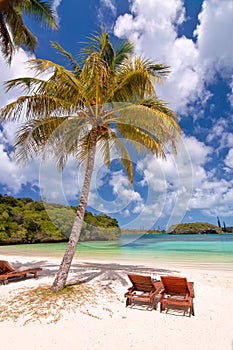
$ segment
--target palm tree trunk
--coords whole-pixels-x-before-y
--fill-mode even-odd
[[[98,133],[98,128],[96,127],[91,130],[90,147],[88,155],[87,164],[83,186],[79,204],[74,222],[70,236],[67,248],[64,254],[63,258],[56,276],[54,281],[51,287],[51,291],[57,291],[63,289],[65,286],[70,268],[76,249],[80,234],[84,218],[88,197],[91,180],[93,171],[95,158],[96,148]]]

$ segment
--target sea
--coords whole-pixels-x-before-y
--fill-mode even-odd
[[[78,243],[76,251],[75,258],[88,261],[102,261],[124,263],[131,263],[143,265],[168,265],[172,266],[193,267],[211,268],[215,269],[233,271],[233,233],[229,234],[185,234],[181,235],[163,234],[126,234],[122,235],[119,241],[102,241],[82,242]],[[0,255],[35,256],[53,258],[61,258],[63,255],[68,243],[41,243],[37,244],[9,245],[4,246],[0,246]]]

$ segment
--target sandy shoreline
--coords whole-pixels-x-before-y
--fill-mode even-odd
[[[63,310],[62,318],[56,323],[48,323],[43,318],[23,325],[24,315],[16,322],[9,320],[1,322],[0,335],[3,348],[9,350],[16,349],[20,350],[59,349],[97,350],[104,349],[123,350],[134,349],[138,350],[145,347],[149,350],[155,349],[166,350],[202,349],[221,350],[233,350],[233,325],[232,321],[233,309],[233,284],[232,271],[192,267],[192,268],[164,266],[144,266],[129,262],[125,264],[114,262],[81,261],[74,259],[68,280],[75,282],[80,281],[86,281],[85,285],[95,288],[96,296],[86,302],[85,309],[77,308],[70,312]],[[194,300],[195,316],[190,318],[176,312],[161,313],[157,310],[150,311],[143,307],[125,307],[124,293],[130,285],[126,275],[131,272],[150,275],[158,279],[160,275],[169,274],[188,277],[187,279],[194,282],[196,296]],[[6,301],[14,292],[16,296],[28,288],[32,288],[43,285],[51,285],[60,262],[58,258],[27,257],[0,255],[0,260],[8,260],[14,267],[27,266],[39,266],[43,268],[36,280],[32,278],[6,285],[0,285],[0,304]]]

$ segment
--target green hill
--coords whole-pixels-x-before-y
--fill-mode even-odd
[[[68,207],[57,204],[44,204],[43,202],[35,201],[29,198],[16,198],[9,196],[4,196],[0,195],[0,244],[32,243],[45,242],[56,242],[67,241],[72,227],[75,214],[77,207]],[[80,237],[80,241],[95,240],[115,240],[119,238],[120,234],[120,229],[117,220],[105,215],[96,215],[86,212],[83,226]]]
[[[209,223],[203,222],[197,222],[193,223],[186,223],[174,225],[168,228],[167,233],[176,234],[219,234],[223,233],[223,230],[219,227]]]

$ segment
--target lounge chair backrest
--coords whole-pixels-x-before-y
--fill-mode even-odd
[[[168,294],[173,294],[184,295],[188,292],[189,293],[188,285],[187,283],[187,279],[183,277],[169,276],[161,276],[161,280],[163,284],[165,291]]]
[[[152,280],[150,276],[144,276],[133,274],[129,274],[128,276],[132,284],[133,284],[134,290],[140,291],[149,292],[154,289],[153,281]]]
[[[0,275],[3,274],[10,272],[13,272],[14,270],[14,268],[6,261],[0,260]]]

